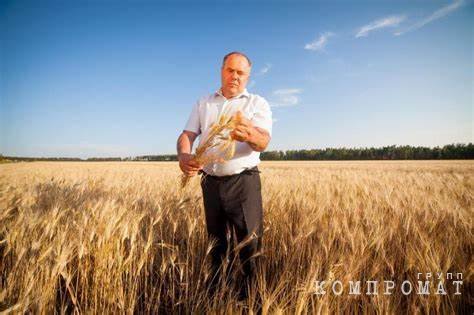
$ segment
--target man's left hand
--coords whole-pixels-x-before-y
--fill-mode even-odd
[[[231,137],[235,140],[242,142],[247,142],[251,140],[255,129],[254,128],[253,124],[251,121],[244,117],[240,111],[238,111],[236,115],[237,123],[235,128],[230,134]]]

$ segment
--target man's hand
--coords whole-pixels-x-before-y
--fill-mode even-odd
[[[251,140],[254,130],[255,130],[252,122],[243,116],[241,112],[239,110],[235,116],[236,121],[237,119],[237,123],[235,128],[230,134],[231,137],[235,140],[242,142],[246,142],[250,140]]]
[[[259,127],[255,127],[251,121],[244,117],[240,111],[238,111],[235,117],[237,121],[236,127],[229,135],[235,140],[248,143],[253,150],[259,152],[263,152],[267,147],[271,137],[267,131]]]
[[[180,169],[188,176],[193,176],[197,175],[198,171],[202,169],[202,165],[199,165],[194,159],[194,155],[192,154],[182,153],[178,156]]]

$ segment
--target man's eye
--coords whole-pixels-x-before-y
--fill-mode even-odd
[[[241,76],[245,73],[241,71],[240,71],[236,72],[239,73],[237,74]]]

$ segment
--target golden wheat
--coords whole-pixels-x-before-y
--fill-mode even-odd
[[[234,156],[235,150],[235,140],[229,135],[243,117],[240,111],[234,116],[229,116],[223,113],[218,117],[217,122],[212,125],[206,139],[199,144],[195,151],[194,161],[201,165],[205,166],[212,163],[220,163],[230,159]],[[184,188],[188,183],[191,177],[183,173],[181,183],[181,187]]]
[[[264,246],[257,280],[245,305],[235,302],[235,284],[224,283],[214,295],[209,295],[205,284],[208,276],[207,266],[210,247],[207,240],[200,188],[197,182],[190,182],[190,190],[184,193],[177,184],[179,169],[177,163],[101,163],[51,162],[0,164],[0,311],[44,313],[64,312],[97,313],[253,313],[260,309],[263,314],[297,313],[375,313],[388,314],[411,313],[460,313],[467,310],[472,299],[473,199],[474,163],[470,161],[414,162],[269,162],[261,164],[264,205]],[[391,279],[399,284],[406,279],[416,282],[417,272],[463,272],[462,295],[433,295],[401,294],[400,289],[392,295],[347,295],[347,280]],[[314,295],[314,280],[324,280],[333,283],[338,279],[343,283],[344,295]]]

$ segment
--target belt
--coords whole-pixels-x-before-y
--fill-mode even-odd
[[[239,176],[243,174],[247,174],[260,173],[260,171],[257,166],[253,166],[255,167],[245,169],[245,170],[240,173],[235,174],[231,175],[221,176],[217,176],[211,175],[202,170],[200,170],[199,169],[198,174],[201,174],[207,177],[210,177],[214,179],[222,180],[226,180]]]

